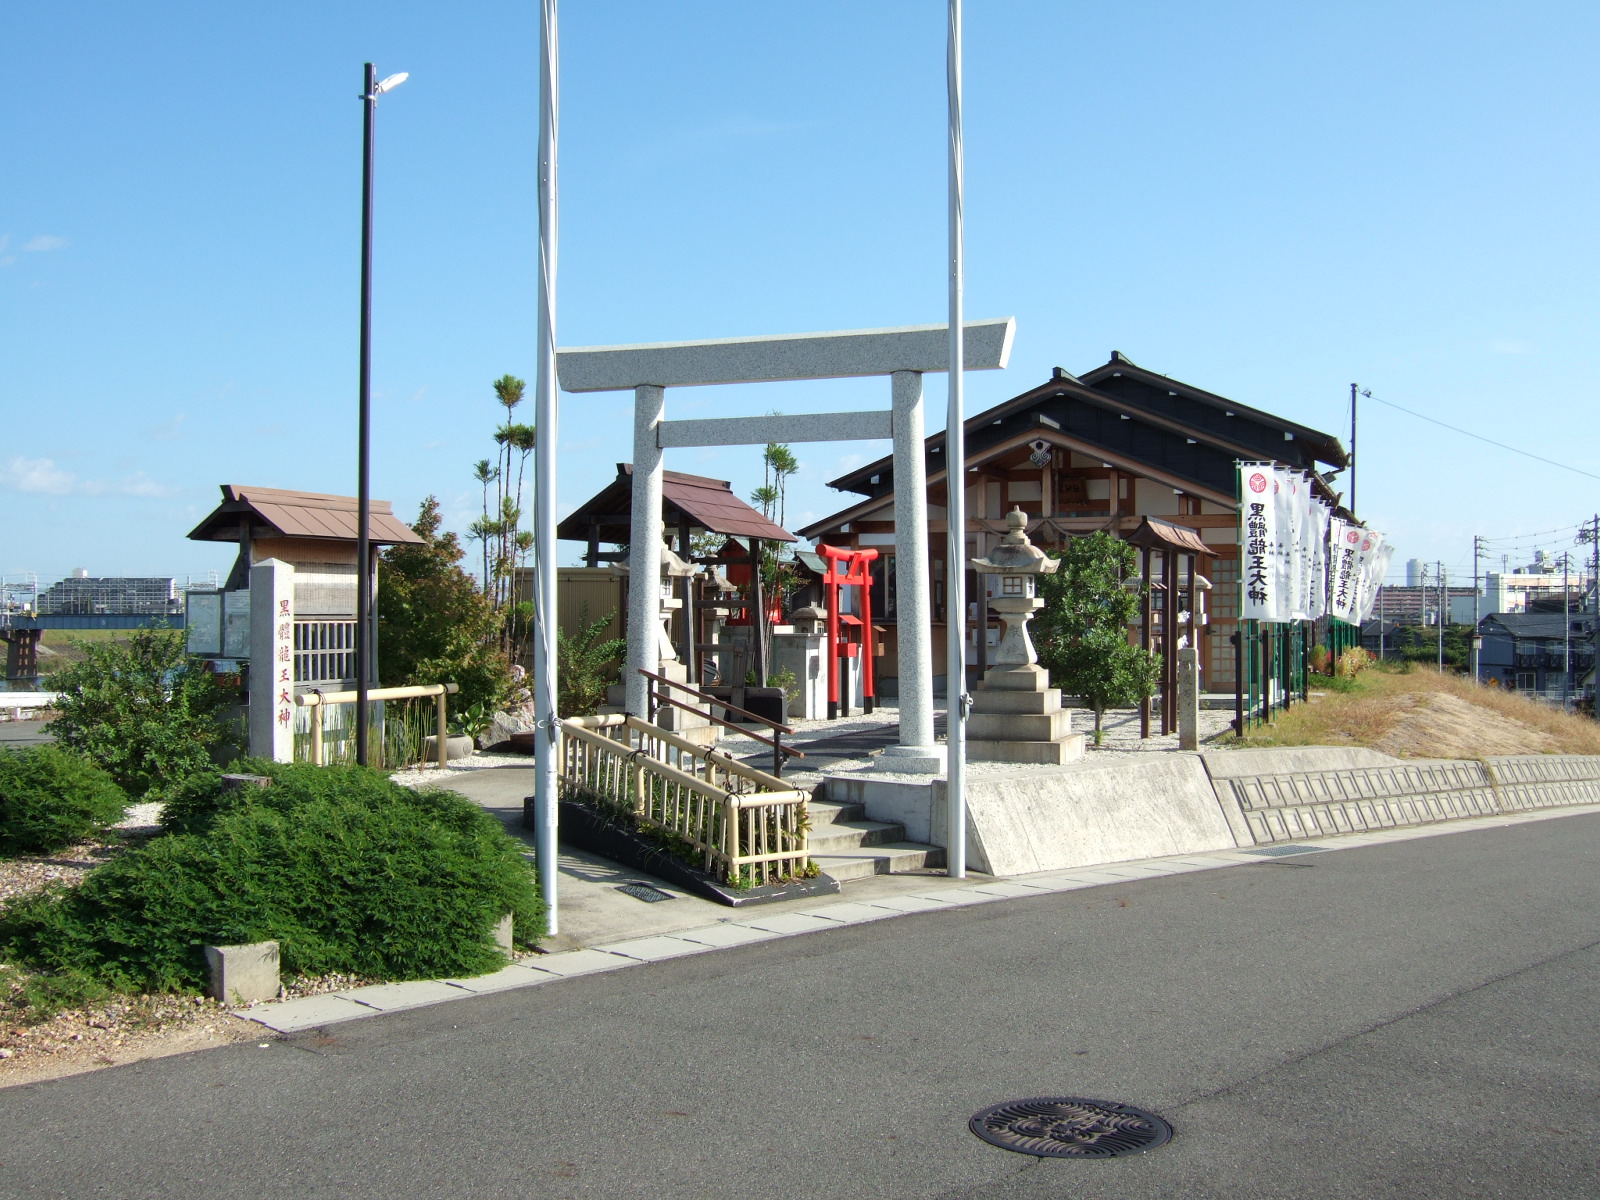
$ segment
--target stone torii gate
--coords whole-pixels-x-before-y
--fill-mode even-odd
[[[560,388],[571,393],[631,390],[635,393],[630,575],[636,581],[657,579],[663,543],[662,510],[663,451],[669,448],[797,442],[892,439],[894,446],[897,603],[900,629],[900,743],[884,752],[895,770],[936,774],[944,768],[944,755],[934,736],[926,473],[922,374],[950,369],[949,327],[936,325],[665,343],[573,348],[557,351]],[[880,376],[891,377],[890,410],[665,421],[665,390],[670,387]],[[627,712],[643,715],[647,710],[646,680],[640,673],[655,642],[659,617],[654,587],[630,588],[625,675]],[[964,322],[964,369],[1001,369],[1007,364],[1014,333],[1014,318]],[[964,472],[956,465],[957,487]]]

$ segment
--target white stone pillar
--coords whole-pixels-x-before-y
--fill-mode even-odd
[[[293,762],[293,732],[295,716],[293,672],[294,566],[276,559],[267,559],[250,567],[250,676],[249,739],[251,755],[279,762]]]
[[[894,499],[898,649],[899,745],[887,748],[880,761],[884,770],[936,773],[944,769],[944,750],[934,742],[931,624],[932,613],[928,542],[927,489],[922,377],[918,371],[892,372],[892,431],[894,447]]]
[[[642,719],[648,716],[648,682],[638,670],[659,671],[656,654],[661,636],[660,596],[661,554],[664,534],[662,517],[663,455],[658,438],[658,426],[663,418],[665,388],[653,384],[635,387],[634,437],[629,564],[629,596],[627,620],[627,652],[624,669],[625,711]]]

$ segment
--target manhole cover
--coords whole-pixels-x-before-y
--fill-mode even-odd
[[[1261,856],[1274,857],[1323,852],[1325,848],[1312,846],[1289,844],[1267,846],[1243,850],[1242,853]]]
[[[1103,1158],[1133,1155],[1164,1145],[1172,1136],[1172,1127],[1163,1119],[1146,1111],[1119,1103],[1077,1098],[1046,1097],[1008,1102],[980,1111],[968,1123],[974,1134],[998,1148],[1041,1157]]]
[[[617,886],[617,890],[643,901],[651,903],[673,899],[672,894],[644,883],[635,882]]]

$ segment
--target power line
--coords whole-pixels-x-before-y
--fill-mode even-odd
[[[1373,395],[1366,393],[1368,397],[1395,409],[1452,431],[1510,452],[1593,479],[1600,480],[1600,475],[1540,456],[1481,435],[1449,424]]]

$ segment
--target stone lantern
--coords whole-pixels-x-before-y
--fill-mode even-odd
[[[684,601],[674,595],[674,580],[692,577],[703,573],[704,566],[689,563],[674,552],[668,545],[664,545],[661,552],[661,577],[659,585],[659,593],[661,601],[659,644],[659,661],[663,664],[679,662],[679,654],[672,642],[669,631],[672,614],[684,607]]]
[[[1083,755],[1084,735],[1072,733],[1070,711],[1062,708],[1060,689],[1049,687],[1048,671],[1038,665],[1037,654],[1026,629],[1031,616],[1044,605],[1037,593],[1038,576],[1054,573],[1060,564],[1031,543],[1026,533],[1027,515],[1015,508],[1006,516],[1008,532],[988,557],[969,561],[979,575],[1000,577],[997,592],[988,598],[988,606],[1000,613],[1004,631],[993,663],[976,691],[967,725],[968,755],[973,760],[1063,764]]]
[[[1018,668],[1032,668],[1032,672],[1023,672],[1030,677],[1037,671],[1037,655],[1027,631],[1027,623],[1044,602],[1037,595],[1037,576],[1055,573],[1060,563],[1032,544],[1025,531],[1027,516],[1016,507],[1006,517],[1008,532],[989,557],[971,560],[971,566],[980,575],[999,576],[999,590],[989,598],[989,606],[1000,613],[1003,626],[1002,637],[996,653],[994,666],[985,676],[986,687],[996,672],[1010,672]]]

